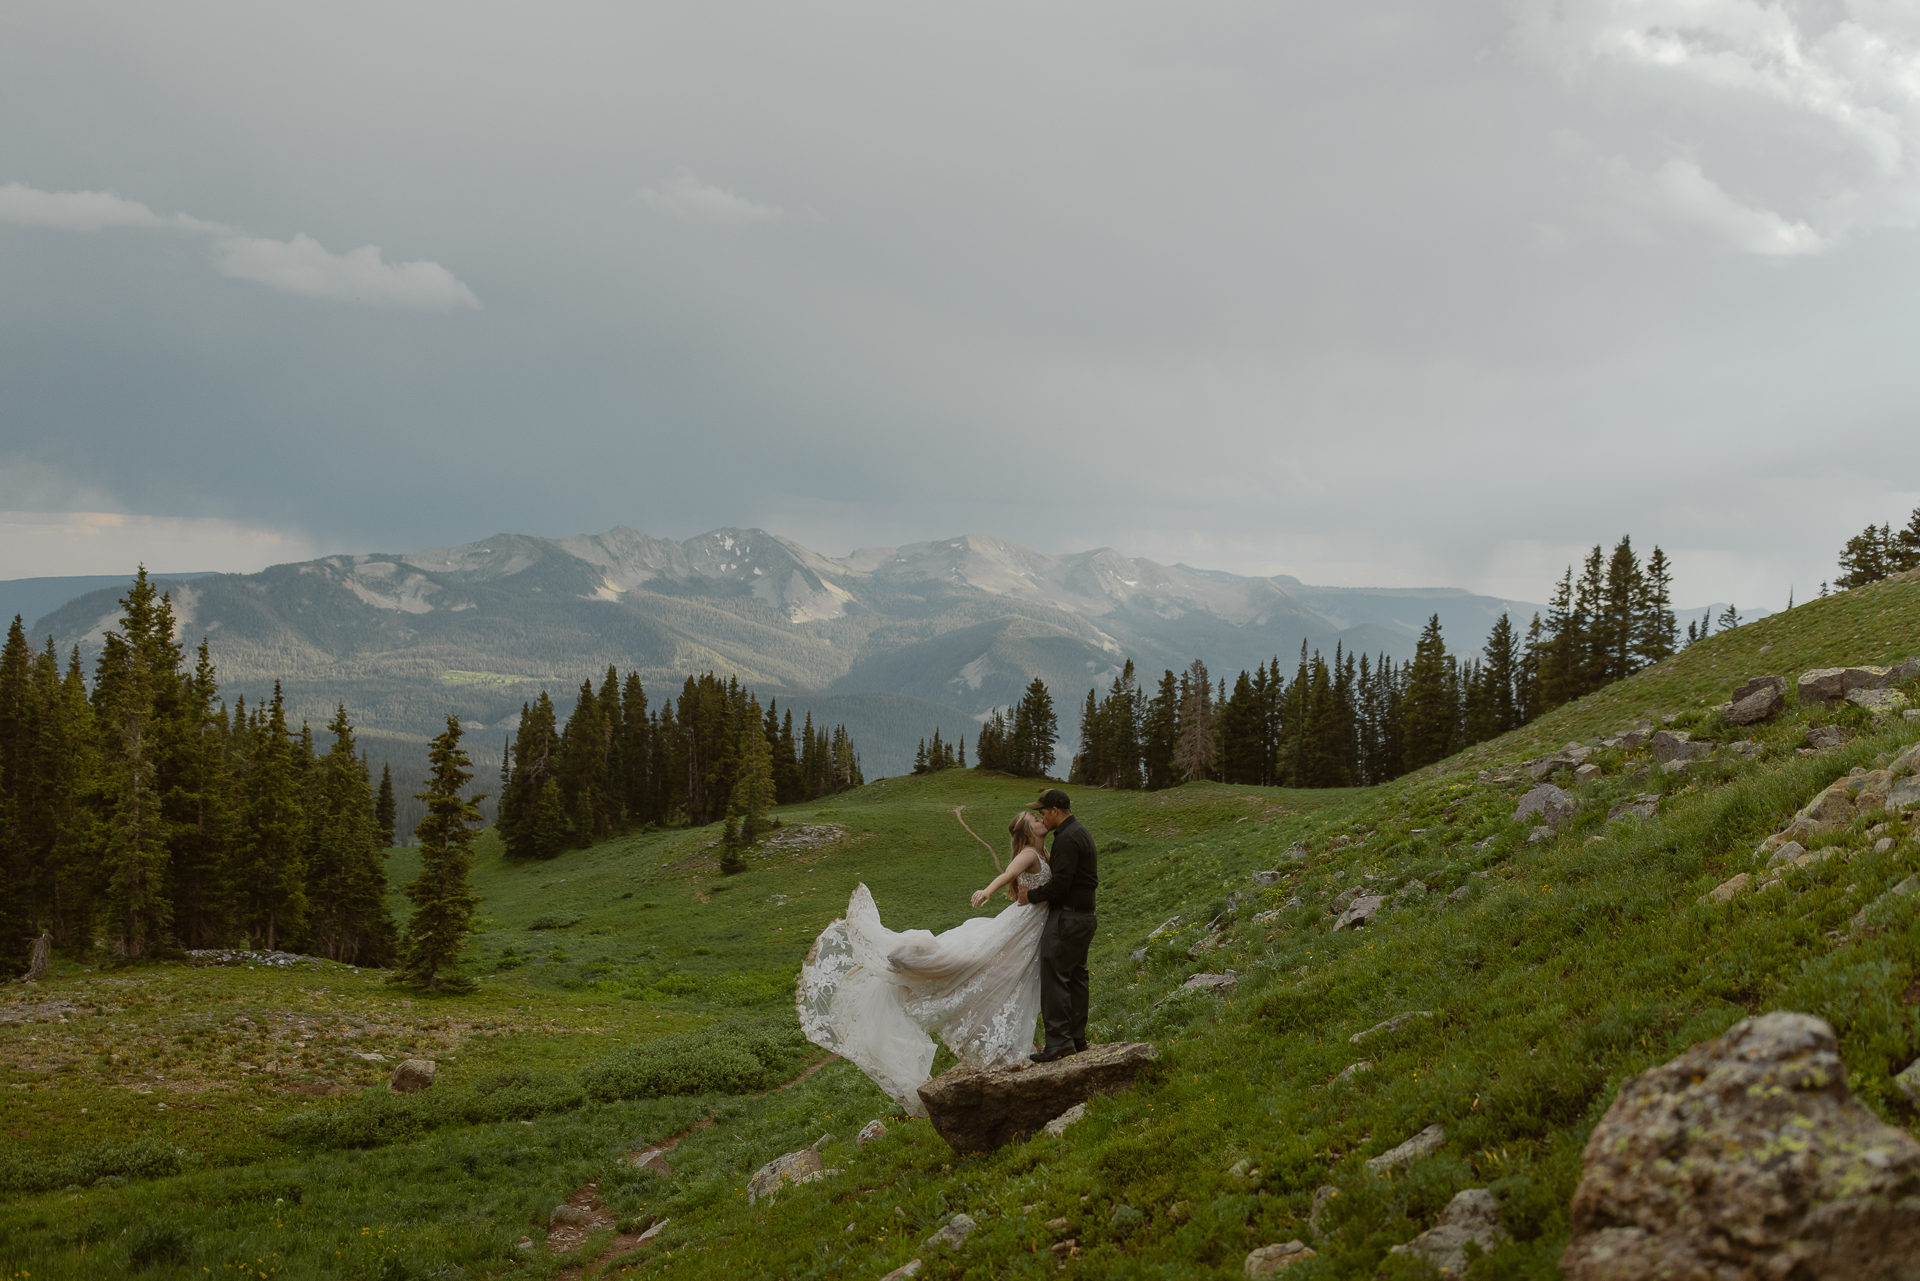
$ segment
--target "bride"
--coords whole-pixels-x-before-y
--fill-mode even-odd
[[[927,930],[886,930],[868,888],[862,883],[853,893],[846,916],[829,924],[811,947],[798,980],[796,1000],[801,1027],[810,1041],[851,1061],[913,1117],[927,1115],[916,1088],[930,1079],[936,1034],[965,1065],[986,1070],[1025,1061],[1031,1051],[1040,1002],[1039,942],[1049,911],[1044,904],[1012,904],[993,916],[974,917],[937,936]],[[1036,814],[1022,811],[1009,823],[1012,856],[1005,871],[970,899],[976,909],[1003,888],[1014,898],[1013,883],[1031,890],[1052,876],[1041,843],[1046,830]]]

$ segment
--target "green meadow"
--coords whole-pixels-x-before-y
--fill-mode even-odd
[[[920,1257],[924,1277],[1238,1277],[1249,1249],[1299,1237],[1317,1252],[1289,1277],[1421,1276],[1389,1248],[1421,1232],[1459,1188],[1492,1187],[1512,1238],[1471,1267],[1475,1277],[1554,1277],[1585,1139],[1624,1079],[1769,1008],[1809,1010],[1835,1025],[1857,1094],[1891,1123],[1917,1119],[1889,1079],[1920,1052],[1920,921],[1893,887],[1920,868],[1920,850],[1904,822],[1869,817],[1827,840],[1841,856],[1787,874],[1784,889],[1706,905],[1702,894],[1758,862],[1753,847],[1823,786],[1920,738],[1920,723],[1793,707],[1775,724],[1734,731],[1710,711],[1744,676],[1920,654],[1920,583],[1890,582],[1821,600],[1719,636],[1508,736],[1383,788],[1305,792],[1198,783],[1158,794],[1076,792],[1076,808],[1102,846],[1101,924],[1094,951],[1094,1039],[1153,1041],[1162,1057],[1128,1093],[1096,1100],[1067,1132],[962,1159],[838,1060],[793,1083],[820,1056],[794,1032],[792,982],[809,942],[865,882],[890,925],[948,929],[994,864],[953,811],[1003,854],[1005,820],[1033,795],[1034,783],[968,770],[889,780],[777,814],[782,826],[737,877],[717,875],[717,828],[620,838],[540,864],[507,864],[489,837],[473,873],[482,919],[465,961],[476,995],[429,997],[348,967],[76,969],[0,997],[0,1277],[874,1277]],[[1530,843],[1500,764],[1674,714],[1698,738],[1760,741],[1754,760],[1726,751],[1673,776],[1618,748],[1596,750],[1603,777],[1574,787],[1581,813],[1553,839]],[[548,1212],[590,1182],[628,1231],[667,1220],[648,1245],[609,1251],[611,1229],[562,1254],[546,1248]],[[822,1138],[832,1177],[748,1206],[745,1185],[759,1165]],[[1439,1151],[1391,1178],[1369,1174],[1364,1162],[1436,1122],[1448,1133]],[[1333,934],[1329,903],[1356,883],[1388,897],[1372,926]],[[415,1054],[440,1064],[432,1089],[398,1098],[383,1088],[393,1062]],[[677,1135],[670,1177],[634,1169],[624,1156]],[[921,1243],[961,1211],[979,1224],[958,1252]],[[1852,732],[1844,747],[1803,754],[1806,729],[1837,722]],[[1612,803],[1657,792],[1657,816],[1607,823]],[[1190,974],[1234,970],[1227,995],[1181,989]],[[856,1150],[853,1135],[878,1117],[888,1136]],[[1353,1038],[1408,1011],[1428,1012],[1391,1031]],[[413,874],[405,849],[390,856],[395,886]],[[1338,1191],[1310,1224],[1316,1188]]]

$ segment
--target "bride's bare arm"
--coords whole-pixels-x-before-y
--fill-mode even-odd
[[[1038,854],[1029,848],[1015,856],[1004,871],[984,889],[975,891],[971,897],[972,906],[978,908],[991,898],[995,892],[1011,884],[1020,874],[1034,870],[1038,862]]]

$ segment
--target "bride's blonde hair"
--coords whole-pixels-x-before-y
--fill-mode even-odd
[[[1017,856],[1028,844],[1044,852],[1043,841],[1047,830],[1037,815],[1029,810],[1016,813],[1008,828],[1011,838],[1011,856]]]

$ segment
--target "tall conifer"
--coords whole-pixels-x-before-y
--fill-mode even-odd
[[[460,744],[462,732],[458,717],[448,716],[446,731],[430,741],[428,790],[415,796],[426,804],[427,814],[416,827],[421,862],[421,874],[402,891],[414,908],[408,923],[402,950],[401,974],[405,979],[431,989],[468,992],[474,985],[454,971],[479,901],[467,884],[477,826],[483,821],[478,803],[484,796],[465,797],[461,794],[473,777],[470,759]]]

